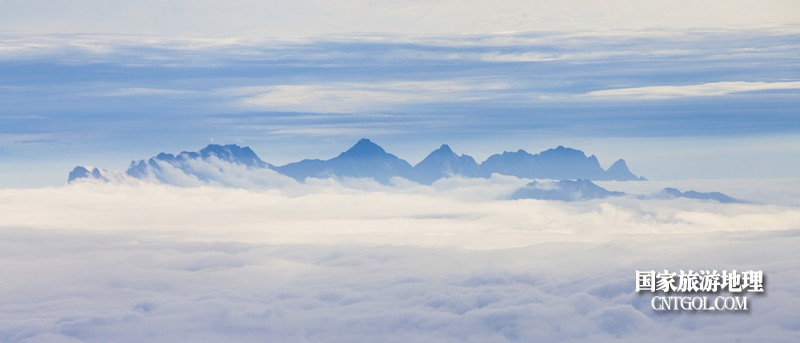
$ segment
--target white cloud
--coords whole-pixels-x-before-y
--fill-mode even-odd
[[[188,341],[373,342],[377,341],[428,342],[601,341],[659,341],[725,339],[762,339],[794,341],[798,327],[793,315],[800,302],[796,246],[799,242],[800,208],[757,205],[724,205],[687,201],[634,201],[626,198],[581,203],[481,200],[477,195],[512,186],[514,178],[493,180],[444,180],[430,187],[409,185],[399,190],[375,184],[354,190],[325,179],[303,186],[308,191],[272,190],[252,191],[212,187],[180,188],[150,184],[127,185],[85,184],[43,189],[0,190],[0,270],[7,276],[0,285],[0,340],[7,342],[161,342]],[[752,310],[746,315],[658,315],[649,309],[649,297],[633,294],[634,269],[762,268],[768,276],[767,295],[750,298]]]
[[[597,60],[625,57],[658,56],[675,56],[696,54],[697,51],[682,49],[674,49],[670,50],[660,50],[652,51],[644,50],[640,51],[630,50],[611,50],[580,52],[579,51],[564,53],[550,53],[531,51],[531,52],[497,53],[497,52],[457,56],[460,58],[468,59],[473,57],[482,61],[493,62],[536,62],[557,61],[568,60],[566,61]]]
[[[277,129],[271,130],[268,132],[272,134],[287,135],[325,136],[367,136],[374,137],[382,135],[403,133],[407,131],[401,129],[377,128],[363,127],[365,128],[337,125],[333,126],[329,125],[316,125],[312,127]]]
[[[612,89],[594,91],[587,93],[588,96],[597,97],[623,97],[651,99],[703,96],[718,96],[744,92],[800,89],[800,81],[782,82],[745,82],[717,82],[691,85],[673,86],[652,86]]]
[[[393,105],[415,103],[429,103],[445,101],[474,101],[487,99],[493,96],[490,92],[507,89],[509,85],[497,82],[486,82],[467,80],[438,80],[434,81],[422,81],[359,83],[355,82],[343,83],[280,85],[257,87],[245,87],[222,90],[218,91],[223,95],[243,97],[240,104],[247,107],[277,110],[312,111],[324,113],[333,112],[346,112],[364,110],[391,110]]]
[[[645,28],[710,28],[775,27],[790,26],[798,23],[798,4],[791,0],[730,0],[723,3],[716,1],[681,0],[644,2],[623,0],[597,2],[587,1],[513,0],[500,3],[484,0],[397,1],[379,2],[370,0],[324,1],[300,0],[294,2],[241,0],[227,2],[175,0],[166,5],[161,1],[143,0],[122,5],[96,0],[77,0],[66,3],[40,0],[7,0],[0,4],[0,30],[18,32],[77,32],[211,36],[231,35],[238,36],[302,36],[357,32],[405,32],[421,34],[485,33],[536,30],[543,31],[566,30],[601,31],[612,29],[635,30]]]
[[[611,235],[623,235],[644,232],[672,234],[714,232],[721,230],[747,231],[756,230],[790,230],[800,225],[800,214],[796,209],[774,205],[744,204],[729,205],[691,201],[645,201],[624,197],[611,200],[570,203],[530,200],[501,200],[528,180],[498,176],[492,179],[444,179],[429,187],[398,180],[393,187],[356,179],[337,182],[330,180],[313,180],[307,184],[288,182],[253,191],[210,187],[204,184],[199,187],[183,188],[147,183],[125,184],[121,185],[84,183],[63,187],[26,190],[3,190],[3,226],[80,229],[115,230],[161,229],[191,230],[196,238],[280,244],[300,243],[317,244],[356,242],[362,244],[401,244],[447,246],[483,249],[508,248],[533,244],[564,235],[578,235],[580,240],[602,239]],[[787,190],[763,188],[764,195]],[[442,236],[434,241],[427,238],[432,232]],[[48,216],[34,215],[43,210]],[[789,190],[797,197],[796,187]],[[243,183],[239,187],[253,187]],[[227,229],[219,231],[220,224]]]

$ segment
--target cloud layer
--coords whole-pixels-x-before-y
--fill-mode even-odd
[[[533,1],[511,0],[500,3],[483,0],[457,0],[384,2],[353,0],[343,2],[300,0],[294,2],[237,0],[227,2],[175,0],[166,5],[155,0],[145,0],[123,5],[113,5],[97,0],[78,0],[67,3],[52,3],[41,0],[6,0],[0,3],[0,30],[43,33],[62,32],[80,32],[138,34],[144,32],[154,34],[218,36],[224,34],[242,36],[304,36],[346,32],[408,32],[429,34],[456,33],[488,33],[531,30],[591,30],[659,28],[734,28],[790,26],[797,23],[798,4],[790,0],[731,0],[724,3],[706,0],[649,1],[645,3],[622,0],[611,0],[602,2],[537,0]]]
[[[60,184],[64,176],[32,164],[61,159],[67,170],[77,164],[94,164],[122,170],[130,161],[119,156],[144,157],[163,151],[191,150],[210,142],[237,143],[265,152],[264,158],[279,164],[296,160],[298,156],[328,159],[357,138],[369,137],[381,141],[392,152],[418,161],[426,156],[414,156],[414,151],[428,151],[444,143],[477,155],[511,149],[542,150],[562,144],[597,152],[603,143],[616,145],[608,155],[647,158],[654,146],[660,159],[638,171],[651,178],[724,177],[793,177],[794,159],[782,158],[784,152],[797,155],[797,144],[783,144],[777,149],[770,140],[796,141],[800,135],[796,106],[798,34],[790,30],[622,30],[606,32],[519,32],[466,35],[355,34],[296,39],[225,37],[190,38],[104,34],[0,34],[0,103],[5,110],[0,119],[4,131],[0,133],[0,185],[25,185]],[[684,164],[686,154],[696,154],[700,146],[714,149]],[[724,156],[720,150],[748,151],[749,156]]]
[[[265,191],[208,187],[180,188],[145,183],[122,185],[84,183],[55,188],[0,191],[0,271],[9,276],[0,286],[0,340],[10,342],[198,341],[367,342],[526,342],[536,339],[551,341],[659,341],[720,339],[795,341],[800,331],[794,313],[800,301],[796,288],[800,273],[796,264],[800,211],[796,206],[747,204],[724,205],[683,199],[642,201],[623,198],[575,203],[528,200],[489,200],[489,194],[505,194],[519,186],[516,178],[486,180],[445,179],[431,186],[385,186],[373,183],[342,185],[326,180]],[[649,307],[649,297],[633,293],[634,269],[763,269],[768,278],[766,295],[752,298],[749,314],[655,314]]]
[[[652,86],[603,90],[589,92],[588,96],[605,97],[612,97],[617,96],[650,99],[664,98],[686,97],[699,96],[718,96],[736,93],[776,90],[790,90],[800,88],[800,82],[717,82],[704,84],[677,86]]]

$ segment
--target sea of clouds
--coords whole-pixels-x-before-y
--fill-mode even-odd
[[[641,199],[631,196],[581,202],[507,200],[509,194],[529,180],[498,176],[487,180],[448,178],[427,187],[399,180],[388,186],[364,180],[310,180],[305,184],[291,182],[260,188],[234,188],[206,185],[178,187],[146,182],[108,183],[80,182],[62,187],[0,190],[0,342],[444,342],[621,341],[797,341],[800,337],[800,264],[800,214],[798,180],[673,182],[668,185],[703,191],[721,190],[748,203],[724,204],[686,199]],[[717,269],[764,270],[767,293],[750,298],[750,311],[743,313],[657,313],[650,309],[650,295],[634,293],[634,270]],[[646,192],[660,183],[601,183],[611,190]]]

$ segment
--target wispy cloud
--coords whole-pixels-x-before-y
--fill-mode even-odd
[[[484,100],[498,96],[491,93],[508,89],[509,85],[499,82],[459,81],[446,81],[426,81],[342,83],[285,85],[258,87],[235,88],[221,91],[221,93],[242,96],[241,104],[248,107],[275,110],[292,110],[322,112],[340,112],[382,110],[391,110],[394,105],[403,104],[414,104],[459,101],[475,101]]]
[[[410,32],[421,34],[464,33],[490,33],[533,30],[540,31],[563,30],[601,31],[611,29],[639,30],[657,28],[708,28],[717,29],[790,26],[797,23],[797,3],[790,0],[771,0],[765,1],[729,0],[724,7],[713,1],[700,2],[687,0],[661,1],[640,3],[621,0],[597,2],[573,1],[566,2],[509,0],[500,4],[485,0],[460,0],[381,2],[366,0],[352,0],[344,2],[323,2],[299,0],[290,5],[276,0],[254,1],[237,1],[224,5],[208,0],[173,0],[167,12],[159,1],[143,0],[125,7],[111,6],[101,0],[75,0],[69,4],[53,3],[43,0],[5,0],[0,15],[0,30],[44,33],[63,32],[89,32],[135,34],[142,33],[175,35],[188,34],[218,36],[223,33],[242,37],[316,35],[356,32]]]
[[[577,52],[579,51],[557,53],[537,52],[486,53],[473,55],[478,59],[489,62],[538,62],[561,61],[600,61],[613,58],[648,57],[657,57],[684,56],[696,54],[696,51],[681,49],[675,49],[671,50],[658,50],[654,51],[644,50],[606,50],[590,52]],[[470,56],[458,56],[467,59]]]
[[[346,137],[355,136],[368,136],[372,137],[390,134],[398,134],[407,133],[407,130],[403,130],[402,128],[368,128],[362,127],[330,126],[321,125],[312,127],[279,129],[267,131],[272,134],[283,135],[323,136],[342,136]]]
[[[96,93],[97,95],[104,96],[137,96],[160,95],[170,96],[173,95],[181,95],[202,94],[201,92],[188,90],[170,89],[157,88],[135,87],[133,88],[123,88],[111,90],[104,92]]]
[[[798,34],[773,30],[688,30],[676,28],[662,31],[519,32],[463,35],[366,34],[338,34],[302,39],[189,38],[113,35],[0,35],[0,71],[4,76],[0,101],[5,113],[0,119],[4,133],[15,135],[46,135],[73,147],[79,143],[91,153],[118,156],[120,147],[141,149],[135,153],[146,156],[171,148],[186,148],[214,137],[219,141],[271,146],[279,138],[294,150],[279,159],[290,162],[300,156],[325,156],[333,153],[327,140],[369,136],[371,128],[395,142],[411,141],[432,146],[442,143],[480,139],[515,140],[501,145],[517,147],[532,139],[549,139],[540,146],[565,144],[565,140],[598,137],[651,137],[797,134],[794,97],[797,82],[785,71],[797,69]],[[85,151],[55,148],[32,151],[40,145],[0,141],[7,153],[22,159],[70,158],[81,162]],[[685,98],[690,101],[663,101],[655,108],[641,98]],[[703,111],[690,116],[675,116],[676,111],[685,112],[702,101]],[[747,97],[723,96],[748,91]],[[14,167],[18,176],[28,173],[21,167]],[[41,120],[25,120],[25,115],[37,115]],[[60,175],[52,184],[62,183]]]
[[[651,86],[628,88],[611,89],[588,92],[587,96],[598,97],[615,97],[648,98],[656,99],[665,98],[709,96],[721,96],[735,93],[776,90],[789,90],[800,89],[800,81],[784,82],[717,82],[691,85],[673,86]]]

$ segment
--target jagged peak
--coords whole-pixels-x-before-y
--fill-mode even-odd
[[[217,158],[223,161],[258,168],[271,168],[302,181],[309,176],[331,175],[334,171],[341,171],[343,176],[366,176],[386,179],[385,175],[396,176],[407,176],[412,174],[408,171],[411,167],[430,172],[435,176],[460,173],[473,177],[483,177],[495,173],[529,178],[570,179],[578,177],[593,180],[646,180],[631,173],[625,161],[621,159],[614,162],[608,170],[604,170],[599,164],[595,155],[586,156],[582,151],[560,145],[537,154],[530,154],[526,150],[508,151],[492,155],[482,163],[478,164],[471,156],[465,154],[457,155],[448,144],[442,144],[418,164],[418,168],[392,154],[386,152],[383,148],[366,138],[362,138],[346,151],[329,160],[305,160],[288,164],[281,167],[274,167],[262,161],[252,149],[234,144],[220,145],[211,143],[199,151],[188,152],[184,151],[177,155],[163,152],[149,159],[132,161],[125,173],[129,176],[140,178],[149,176],[153,170],[157,172],[164,168],[173,166],[181,169],[191,170],[193,161]],[[98,172],[82,167],[72,171],[74,175],[104,174],[104,169]],[[576,184],[582,184],[581,180],[576,180]]]
[[[637,176],[631,172],[625,160],[623,159],[618,159],[606,170],[606,174],[616,179],[635,180],[646,181],[647,179],[641,176]]]
[[[520,149],[516,151],[503,151],[503,153],[501,154],[494,154],[497,155],[501,155],[505,156],[512,155],[529,155],[529,154],[526,150]]]
[[[151,158],[144,160],[135,160],[130,163],[127,172],[129,174],[137,174],[142,172],[144,168],[149,166],[157,167],[159,162],[174,164],[180,164],[191,160],[200,159],[204,160],[213,157],[232,163],[242,164],[248,167],[262,168],[271,166],[260,159],[258,155],[250,148],[246,146],[242,147],[236,144],[218,145],[220,144],[210,144],[198,151],[183,151],[176,155],[168,153],[162,152]]]
[[[220,159],[243,164],[250,166],[255,166],[262,167],[268,165],[263,161],[262,161],[254,151],[249,146],[242,147],[236,144],[221,145],[215,144],[210,144],[199,151],[199,156],[203,158],[214,156]],[[188,157],[192,158],[194,154],[192,153],[188,153]]]
[[[560,145],[555,148],[548,149],[538,154],[538,155],[543,156],[551,156],[553,155],[558,156],[562,156],[571,155],[580,156],[584,158],[588,158],[585,153],[581,150],[576,149],[562,146],[564,145]]]
[[[107,180],[102,173],[101,170],[96,167],[92,166],[76,166],[68,175],[68,183],[71,183],[77,180],[82,179],[88,179]]]
[[[242,147],[236,144],[228,144],[224,145],[214,144],[210,144],[200,150],[200,153],[205,155],[205,154],[225,152],[242,152],[250,154],[255,154],[248,146]]]

